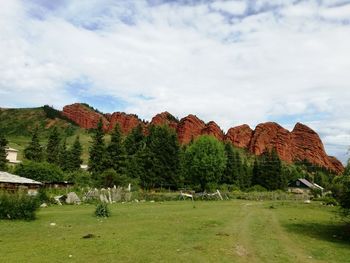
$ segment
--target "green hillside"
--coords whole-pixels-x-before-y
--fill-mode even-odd
[[[9,142],[9,146],[18,150],[19,150],[18,160],[23,160],[23,151],[31,139],[32,132],[37,126],[38,128],[42,145],[45,145],[50,131],[53,127],[57,127],[62,137],[67,139],[68,146],[72,144],[76,135],[80,135],[80,140],[83,146],[83,158],[85,163],[88,158],[88,151],[90,139],[91,137],[88,131],[82,129],[75,124],[60,113],[60,111],[48,106],[42,106],[44,107],[34,108],[8,109],[0,108],[0,131],[5,135]]]

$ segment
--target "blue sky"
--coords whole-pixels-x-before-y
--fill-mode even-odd
[[[350,0],[281,0],[175,1],[145,0],[131,1],[97,0],[76,1],[72,0],[0,0],[0,106],[5,107],[25,107],[49,104],[59,108],[73,102],[86,102],[106,112],[123,111],[134,113],[148,120],[155,114],[166,110],[181,118],[190,113],[197,115],[205,121],[215,120],[224,130],[243,123],[253,126],[265,121],[277,121],[291,130],[296,122],[303,122],[317,131],[321,136],[329,154],[335,155],[343,161],[347,159],[347,148],[350,143],[350,58]]]

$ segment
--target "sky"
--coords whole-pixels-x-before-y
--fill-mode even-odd
[[[109,0],[0,0],[0,107],[35,107],[47,104],[59,109],[74,102],[85,102],[104,112],[123,111],[136,114],[143,119],[150,120],[156,113],[167,111],[180,118],[192,113],[205,121],[215,120],[225,132],[231,127],[246,123],[253,128],[260,123],[273,120],[291,131],[297,121],[304,123],[319,133],[328,153],[345,162],[350,140],[350,0],[248,0],[244,1],[144,0],[125,1]]]

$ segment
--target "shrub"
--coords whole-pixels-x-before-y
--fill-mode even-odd
[[[264,187],[260,185],[255,185],[253,186],[248,189],[247,188],[247,192],[267,192],[267,189]]]
[[[11,194],[13,193],[0,193],[0,219],[7,219],[12,220],[16,219],[33,220],[35,219],[37,209],[39,208],[39,199],[35,197],[30,196],[22,192]]]
[[[326,205],[330,205],[337,206],[338,204],[337,200],[332,197],[322,197],[324,198],[320,198],[320,202],[321,201]]]
[[[91,186],[93,183],[92,178],[90,173],[86,171],[79,170],[77,171],[71,172],[66,174],[65,179],[66,180],[70,182],[73,182],[75,186],[85,187],[87,186]]]
[[[110,215],[110,211],[108,207],[108,204],[106,203],[100,203],[98,204],[97,204],[95,212],[95,216],[100,217],[109,217]]]

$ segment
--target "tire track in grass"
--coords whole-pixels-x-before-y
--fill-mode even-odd
[[[293,241],[290,237],[289,239],[289,234],[285,231],[284,230],[279,221],[276,215],[276,214],[271,211],[268,211],[271,215],[272,220],[275,231],[276,234],[279,240],[283,243],[287,253],[291,256],[289,257],[294,257],[296,262],[300,262],[323,263],[327,263],[327,261],[319,260],[312,258],[311,253],[311,251],[308,251],[308,246],[306,246],[300,247],[297,242]]]

